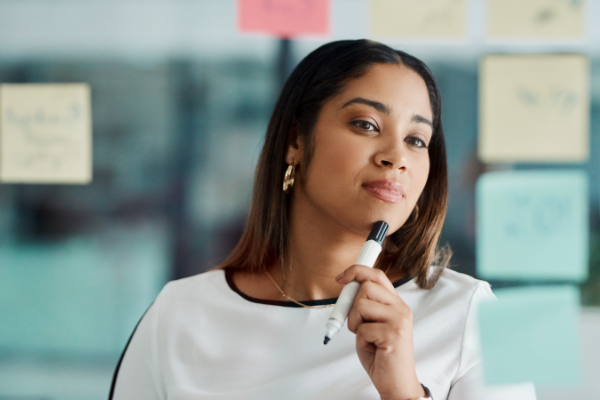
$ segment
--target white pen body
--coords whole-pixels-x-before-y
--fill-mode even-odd
[[[339,297],[326,325],[327,330],[326,337],[331,338],[336,332],[340,330],[343,324],[347,318],[356,296],[360,288],[360,283],[353,281],[345,285]],[[374,240],[368,240],[365,243],[355,264],[369,267],[373,267],[377,258],[382,250],[382,246]]]

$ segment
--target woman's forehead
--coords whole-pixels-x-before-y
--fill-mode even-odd
[[[383,105],[378,111],[391,114],[411,110],[431,120],[432,113],[428,90],[424,80],[419,74],[404,66],[392,64],[377,64],[369,69],[367,73],[346,83],[342,91],[328,102],[330,107],[340,109],[350,102],[354,105],[368,105],[366,101],[351,101],[355,99],[362,99]]]

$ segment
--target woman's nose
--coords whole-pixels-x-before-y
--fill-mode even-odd
[[[393,168],[397,168],[405,171],[408,170],[408,166],[405,158],[404,157],[396,161],[391,161],[384,159],[381,160],[380,163],[383,166]]]
[[[404,142],[395,139],[393,143],[387,143],[385,147],[380,152],[376,154],[375,159],[377,165],[380,166],[392,169],[400,169],[404,171],[408,170],[408,160],[405,153]]]

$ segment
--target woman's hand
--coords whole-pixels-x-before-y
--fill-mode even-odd
[[[356,336],[356,346],[359,359],[367,372],[383,400],[405,400],[426,396],[416,375],[414,359],[412,311],[398,295],[390,281],[383,271],[359,265],[353,265],[335,279],[342,285],[356,280],[361,286],[348,317],[348,327]]]

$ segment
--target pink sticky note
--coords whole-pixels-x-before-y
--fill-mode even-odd
[[[238,14],[238,29],[242,32],[257,32],[274,34],[286,38],[304,34],[327,34],[329,30],[329,0],[237,0]]]

